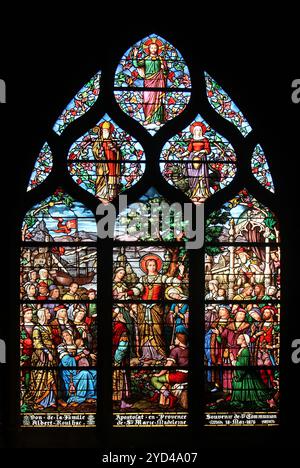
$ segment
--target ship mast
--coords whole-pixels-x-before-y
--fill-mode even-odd
[[[77,246],[75,248],[75,253],[76,271],[76,277],[79,277],[80,275],[80,259],[79,250]],[[75,237],[75,241],[78,242],[79,242],[80,238],[79,239],[78,224],[78,220],[76,219]]]

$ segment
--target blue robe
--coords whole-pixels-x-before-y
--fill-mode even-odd
[[[78,371],[75,369],[69,369],[66,367],[76,367],[76,361],[74,357],[66,355],[61,359],[60,368],[61,368],[60,373],[63,383],[66,400],[68,404],[75,402],[80,404],[89,399],[97,399],[96,388],[96,371],[90,370],[82,369]],[[72,377],[74,386],[76,390],[76,394],[69,394],[69,388],[71,379],[71,375]]]
[[[175,319],[175,333],[181,333],[187,335],[188,335],[188,330],[185,324],[183,319],[177,315]],[[188,310],[188,305],[186,304],[184,304],[179,310],[180,313],[184,315],[185,315]],[[175,308],[177,304],[172,304],[170,309],[173,313],[174,315]]]

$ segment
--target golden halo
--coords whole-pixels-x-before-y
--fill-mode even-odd
[[[148,55],[149,53],[149,46],[152,44],[156,44],[158,48],[158,54],[161,54],[164,48],[164,46],[163,42],[159,39],[155,37],[154,37],[147,39],[143,44],[143,48],[146,54]]]
[[[158,272],[161,270],[163,263],[162,259],[157,255],[155,254],[145,254],[140,260],[140,266],[141,270],[145,273],[147,273],[147,271],[146,262],[149,260],[155,260],[157,264],[157,270]]]

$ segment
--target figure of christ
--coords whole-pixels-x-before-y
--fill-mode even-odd
[[[162,50],[162,44],[158,39],[152,38],[149,42],[149,39],[144,45],[147,56],[142,59],[138,59],[138,48],[133,48],[133,64],[137,69],[140,75],[144,80],[144,87],[148,89],[142,92],[143,98],[143,108],[145,119],[145,125],[153,124],[159,126],[166,121],[164,106],[163,102],[165,94],[163,90],[166,86],[166,79],[168,74],[168,70],[166,62],[159,55]]]
[[[187,343],[187,336],[182,333],[176,333],[175,346],[171,346],[171,352],[167,358],[166,367],[176,367],[176,370],[168,369],[164,369],[159,372],[154,374],[151,379],[151,383],[155,390],[153,395],[150,400],[153,402],[159,402],[162,406],[167,406],[172,410],[177,403],[177,397],[174,396],[171,391],[171,387],[176,384],[186,384],[188,380],[188,370],[181,367],[188,367],[188,357],[189,353]]]
[[[202,203],[210,196],[209,185],[209,177],[207,159],[207,155],[211,154],[211,149],[209,141],[204,135],[207,130],[205,125],[201,122],[195,122],[190,126],[190,130],[192,137],[189,143],[187,151],[177,155],[181,158],[187,157],[188,161],[186,167],[186,177],[187,175],[190,191],[190,198],[196,203]]]
[[[98,134],[98,139],[93,143],[92,150],[94,156],[97,161],[102,161],[96,163],[96,172],[97,176],[96,183],[96,195],[102,202],[107,204],[117,196],[121,174],[121,168],[122,154],[116,143],[113,139],[114,126],[108,121],[104,121],[99,126],[94,129]]]
[[[113,312],[113,320],[114,318],[113,326],[112,349],[112,356],[114,368],[113,375],[113,401],[118,402],[121,410],[125,410],[133,406],[125,401],[130,396],[129,381],[126,371],[123,367],[129,365],[129,342],[128,331],[126,326],[124,317],[119,308],[115,308]]]
[[[164,309],[161,304],[147,303],[138,309],[137,321],[138,335],[140,350],[140,360],[145,363],[149,361],[160,361],[166,359],[166,350],[164,332]],[[130,297],[134,298],[138,297],[144,300],[156,301],[164,299],[164,290],[165,286],[176,285],[180,285],[183,278],[184,270],[184,265],[180,264],[178,268],[179,272],[177,277],[170,276],[159,274],[162,267],[162,260],[158,255],[152,254],[147,254],[140,260],[140,268],[147,274],[140,278],[139,282],[131,289],[119,294],[117,298]]]

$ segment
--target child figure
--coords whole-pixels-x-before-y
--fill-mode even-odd
[[[216,300],[226,300],[226,290],[223,288],[219,288],[217,294]]]
[[[75,359],[78,363],[78,367],[89,367],[90,365],[88,358],[89,357],[94,361],[96,360],[96,356],[95,354],[91,354],[84,344],[84,339],[80,338],[75,341],[75,342],[77,349]]]

